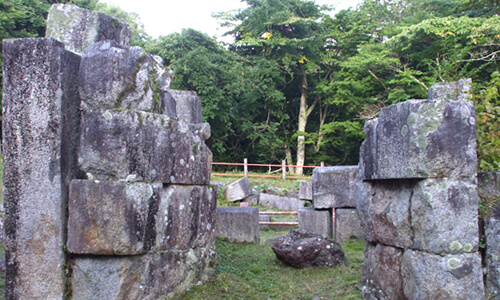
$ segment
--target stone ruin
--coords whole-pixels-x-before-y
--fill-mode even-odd
[[[379,118],[367,122],[364,129],[367,137],[361,148],[359,166],[316,168],[313,174],[313,207],[299,211],[300,230],[308,230],[325,235],[333,234],[340,243],[351,237],[366,239],[363,267],[363,297],[369,299],[500,299],[500,203],[500,172],[477,173],[476,130],[474,104],[466,99],[470,86],[470,80],[461,80],[453,83],[435,85],[430,89],[428,100],[411,100],[382,109]],[[478,213],[478,178],[480,196],[498,204],[485,220],[480,220]],[[350,209],[349,222],[343,217],[345,208]],[[485,236],[480,246],[480,233]],[[329,214],[335,214],[332,222]]]
[[[3,41],[3,130],[6,272],[5,299],[156,299],[162,296],[171,296],[208,280],[213,274],[215,262],[214,240],[216,201],[216,191],[209,184],[212,156],[204,141],[210,137],[210,125],[201,123],[201,103],[194,93],[170,90],[170,73],[164,69],[160,58],[148,54],[138,47],[129,47],[130,40],[128,26],[100,13],[86,11],[70,5],[53,5],[50,10],[46,38],[14,39]]]

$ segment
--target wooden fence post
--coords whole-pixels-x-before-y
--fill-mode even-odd
[[[247,158],[244,158],[244,176],[247,177],[248,177],[248,163]]]
[[[325,165],[323,161],[321,162],[320,163],[321,168],[322,167],[326,166]]]
[[[286,180],[286,160],[282,160],[282,176],[283,180]]]

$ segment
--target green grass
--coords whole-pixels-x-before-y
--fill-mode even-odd
[[[189,291],[175,297],[174,299],[311,299],[319,297],[325,299],[362,299],[359,288],[361,279],[361,266],[363,258],[364,241],[351,241],[342,245],[344,251],[348,260],[347,264],[332,268],[320,268],[298,269],[282,265],[276,258],[269,245],[265,244],[266,239],[273,236],[286,234],[288,230],[282,231],[265,230],[261,232],[261,241],[258,245],[250,244],[232,244],[218,239],[216,245],[218,257],[216,272],[212,280],[201,286],[194,287]]]

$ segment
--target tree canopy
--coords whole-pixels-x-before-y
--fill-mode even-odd
[[[48,8],[51,3],[74,3],[84,8],[102,11],[130,24],[134,44],[162,57],[166,66],[176,73],[172,88],[194,90],[202,99],[204,120],[212,125],[212,138],[208,140],[216,161],[241,161],[245,156],[252,162],[275,163],[285,159],[290,163],[299,165],[296,171],[301,174],[301,165],[319,164],[321,160],[328,164],[357,164],[359,155],[359,147],[364,138],[362,131],[365,120],[376,117],[382,107],[414,98],[424,99],[431,84],[471,77],[474,85],[471,98],[476,102],[480,169],[499,169],[500,161],[499,107],[500,7],[498,0],[365,0],[355,9],[339,11],[334,16],[328,15],[328,9],[306,0],[244,0],[248,7],[239,11],[223,12],[215,15],[227,25],[231,25],[227,35],[234,37],[234,43],[223,44],[200,32],[190,29],[157,38],[148,36],[136,14],[92,0],[5,0],[0,5],[0,38],[43,36]]]

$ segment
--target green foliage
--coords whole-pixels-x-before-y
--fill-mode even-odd
[[[494,72],[491,77],[491,81],[486,82],[483,86],[478,86],[474,92],[473,99],[476,104],[476,112],[477,134],[479,171],[491,171],[500,170],[500,84],[500,72]]]

